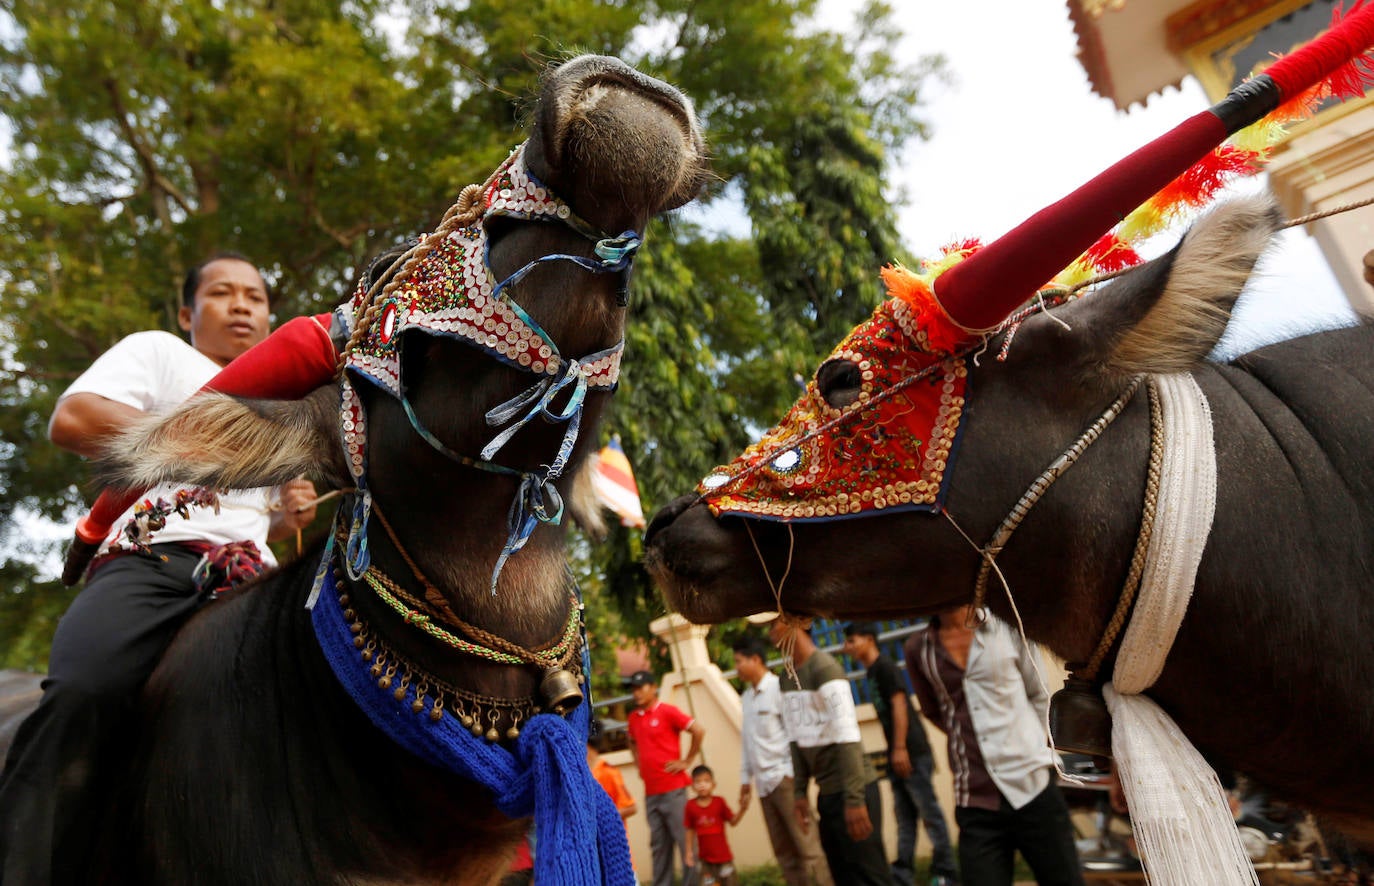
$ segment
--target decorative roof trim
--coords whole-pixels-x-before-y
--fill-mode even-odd
[[[1096,22],[1104,10],[1112,0],[1070,0],[1068,7],[1078,45],[1078,58],[1086,73],[1093,91],[1098,95],[1111,100],[1119,107],[1101,35]],[[1117,9],[1125,0],[1116,0]]]
[[[1269,12],[1280,6],[1303,6],[1305,2],[1284,4],[1273,0],[1201,0],[1168,16],[1165,23],[1167,45],[1172,52],[1179,54],[1208,39],[1250,18]]]

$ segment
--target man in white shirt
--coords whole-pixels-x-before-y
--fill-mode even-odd
[[[743,639],[734,644],[734,660],[738,675],[747,685],[742,696],[741,763],[739,808],[742,814],[756,788],[776,859],[789,886],[831,886],[832,879],[820,846],[817,829],[809,824],[804,827],[795,814],[793,783],[794,777],[789,739],[783,721],[779,678],[766,667],[766,647],[757,639]]]
[[[1079,886],[1083,883],[1067,806],[1054,781],[1054,758],[1044,730],[1048,698],[1034,670],[1035,647],[1025,643],[1008,625],[983,612],[983,623],[975,625],[971,607],[963,606],[938,614],[925,629],[909,636],[904,648],[908,670],[922,713],[947,735],[949,763],[953,774],[959,841],[960,876],[964,886],[1012,886],[1014,854],[1019,850],[1041,886]]]
[[[222,495],[219,509],[191,506],[184,517],[172,513],[144,551],[122,532],[133,512],[120,518],[90,567],[84,587],[61,620],[54,635],[43,699],[18,730],[0,779],[0,880],[8,886],[86,882],[101,807],[100,794],[118,765],[137,694],[179,627],[217,592],[276,561],[266,542],[290,535],[314,518],[314,486],[300,479],[277,490],[241,490]],[[82,455],[96,455],[115,434],[147,413],[170,409],[198,390],[228,363],[268,336],[269,292],[257,268],[241,256],[221,253],[191,270],[183,285],[179,324],[192,343],[160,330],[132,334],[103,354],[60,398],[48,430],[53,443]],[[147,499],[173,498],[175,489],[149,490]]]

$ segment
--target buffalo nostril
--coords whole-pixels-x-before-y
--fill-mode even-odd
[[[670,524],[697,500],[697,496],[688,494],[678,497],[663,507],[654,515],[646,529],[644,540],[645,544],[649,543],[656,533]]]

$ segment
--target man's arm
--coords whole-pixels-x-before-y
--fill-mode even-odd
[[[60,400],[50,420],[48,434],[51,441],[59,447],[89,458],[100,455],[105,444],[115,435],[144,415],[142,410],[90,392],[79,392],[68,395]]]
[[[1037,658],[1041,654],[1039,645],[1027,640],[1023,642],[1020,638],[1012,635],[1009,628],[1006,633],[1011,637],[1011,641],[1019,646],[1018,666],[1027,696],[1042,722],[1048,717],[1049,696],[1040,675],[1036,670]]]
[[[802,833],[808,833],[810,824],[809,790],[811,779],[811,774],[809,762],[794,740],[790,745],[794,774],[794,813]]]
[[[642,770],[637,750],[637,745],[632,731],[627,728],[628,747],[632,754],[632,758],[635,765],[636,771],[642,774]]]
[[[269,530],[267,538],[269,542],[278,541],[309,525],[315,519],[316,509],[314,502],[317,496],[315,486],[311,481],[302,478],[290,481],[278,487],[279,508],[271,512]]]
[[[903,780],[911,775],[912,767],[907,746],[909,723],[908,713],[909,701],[905,692],[895,692],[890,696],[889,701],[893,727],[891,744],[889,748],[889,760],[892,770]]]
[[[929,681],[922,663],[923,645],[922,640],[923,634],[918,633],[910,636],[904,645],[904,654],[912,688],[922,715],[944,733],[945,727],[940,717],[940,707],[933,687]]]
[[[691,737],[688,753],[682,759],[670,761],[665,764],[665,770],[672,773],[687,771],[691,765],[692,760],[699,754],[706,729],[694,720],[687,729]]]

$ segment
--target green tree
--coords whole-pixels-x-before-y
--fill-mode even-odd
[[[613,54],[683,87],[696,101],[713,149],[719,180],[707,200],[748,215],[753,237],[712,236],[697,213],[654,224],[635,272],[624,381],[607,429],[620,433],[651,509],[684,491],[776,417],[830,346],[877,303],[876,269],[901,254],[883,181],[889,151],[924,132],[917,113],[920,85],[934,64],[898,65],[891,10],[871,3],[848,35],[816,28],[813,0],[658,0],[431,3],[424,0],[146,0],[0,0],[0,101],[14,148],[0,175],[0,488],[0,535],[22,533],[26,514],[69,519],[90,495],[82,463],[46,442],[46,423],[60,390],[115,340],[137,329],[171,326],[183,269],[215,249],[237,249],[269,270],[281,318],[338,304],[369,254],[433,226],[463,185],[482,179],[515,141],[539,73],[547,62],[581,50]],[[639,565],[639,533],[618,529],[606,543],[584,549],[583,582],[615,612],[603,630],[639,637],[663,608]],[[51,623],[68,597],[38,589],[21,564],[5,568],[0,617],[29,652],[21,663],[42,664]]]

